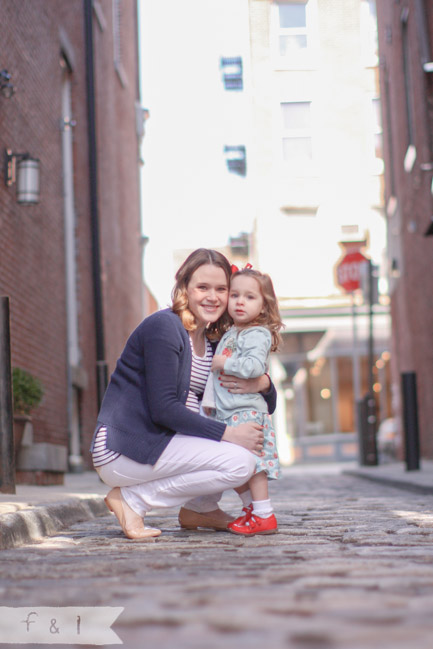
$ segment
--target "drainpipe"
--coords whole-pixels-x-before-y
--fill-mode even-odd
[[[0,493],[15,494],[15,459],[13,431],[12,381],[11,376],[10,319],[9,297],[4,296],[0,296]]]
[[[92,0],[84,0],[84,7],[86,74],[87,104],[88,128],[89,174],[92,255],[92,266],[94,301],[95,321],[96,355],[98,410],[108,383],[108,367],[105,358],[104,326],[103,315],[103,305],[101,279],[100,254],[99,225],[98,203],[97,170],[96,124],[95,107],[94,53],[93,36],[93,17]]]

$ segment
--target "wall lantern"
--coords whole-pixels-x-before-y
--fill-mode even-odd
[[[33,158],[27,153],[13,153],[11,149],[7,149],[5,155],[5,172],[6,170],[5,179],[6,185],[9,186],[16,182],[18,203],[27,204],[39,203],[40,191],[40,163],[39,159]]]
[[[15,86],[10,82],[11,76],[6,69],[0,70],[0,92],[3,97],[7,98],[11,98],[15,91]]]

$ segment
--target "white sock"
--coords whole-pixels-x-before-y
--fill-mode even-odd
[[[252,497],[251,492],[249,489],[245,491],[239,494],[238,494],[241,499],[242,503],[244,507],[248,507],[252,502]]]
[[[266,500],[252,501],[253,507],[253,514],[255,514],[261,518],[267,518],[271,516],[273,512],[273,510],[270,499]]]

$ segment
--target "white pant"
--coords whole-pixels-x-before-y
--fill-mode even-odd
[[[142,516],[153,508],[178,506],[187,503],[188,508],[198,512],[212,511],[217,508],[222,492],[227,489],[240,486],[247,482],[254,473],[257,458],[249,451],[238,445],[226,441],[217,442],[213,440],[180,434],[176,434],[162,454],[154,466],[141,464],[122,455],[115,460],[96,469],[101,479],[111,487],[121,487],[122,497],[134,511]]]

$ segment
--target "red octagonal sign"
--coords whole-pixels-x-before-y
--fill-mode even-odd
[[[353,292],[361,287],[361,273],[362,265],[369,260],[359,251],[354,251],[345,255],[342,260],[338,263],[336,268],[337,282],[346,292]]]

